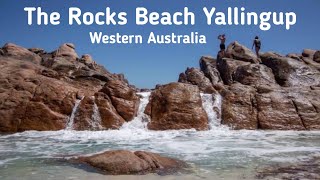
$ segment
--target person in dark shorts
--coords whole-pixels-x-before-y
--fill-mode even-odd
[[[220,53],[221,51],[224,57],[226,46],[225,45],[226,39],[225,34],[221,34],[223,35],[219,35],[218,38],[220,41]]]
[[[254,46],[255,48],[256,54],[259,59],[259,52],[261,48],[261,42],[258,36],[256,36],[253,42],[252,48],[252,50]]]

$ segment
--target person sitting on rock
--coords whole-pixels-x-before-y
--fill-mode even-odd
[[[256,54],[259,59],[259,52],[261,48],[261,42],[258,36],[256,36],[253,42],[252,48],[252,50],[254,46],[255,48]]]

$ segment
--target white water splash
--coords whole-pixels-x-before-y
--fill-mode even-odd
[[[79,106],[82,100],[82,99],[80,100],[76,100],[75,104],[73,108],[72,113],[68,120],[68,122],[65,129],[68,130],[72,130],[73,128],[74,121],[75,115],[77,112]]]
[[[146,129],[147,131],[147,124],[149,121],[149,117],[144,112],[146,107],[149,102],[149,98],[151,94],[150,92],[146,92],[142,93],[137,93],[143,97],[140,99],[140,103],[137,115],[132,121],[122,124],[124,125],[120,128],[123,129],[128,129],[132,130],[137,129]]]
[[[94,96],[92,97],[94,101],[93,111],[91,124],[92,130],[100,130],[102,129],[101,122],[101,118],[98,106],[97,105],[95,102],[95,98]]]
[[[221,114],[222,98],[220,94],[217,94],[213,96],[212,94],[203,94],[201,93],[202,104],[208,116],[209,123],[210,129],[218,129],[223,128],[221,125]]]

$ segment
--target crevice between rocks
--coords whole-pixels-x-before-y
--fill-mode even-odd
[[[319,112],[316,106],[312,103],[311,104],[315,110],[316,113],[320,113]]]
[[[298,115],[304,128],[306,129],[304,130],[308,130],[308,129],[305,124],[302,117],[301,116],[298,109],[297,105],[294,100],[291,100],[295,108],[296,112]]]
[[[40,81],[39,85],[36,86],[32,95],[32,96],[26,104],[25,112],[23,114],[23,118],[22,116],[18,125],[19,127],[21,123],[21,122],[26,116],[28,108],[30,103],[34,98],[38,89],[42,84],[42,80],[41,77],[39,81]],[[18,126],[17,129],[19,129]]]
[[[256,109],[256,115],[257,125],[257,129],[262,129],[262,127],[260,123],[259,116],[259,110],[257,102],[256,98],[257,100],[257,97],[256,97],[258,93],[256,92],[253,97],[254,97],[254,99],[252,97],[251,101],[252,107]],[[253,99],[254,101],[255,98],[256,103],[254,103]]]

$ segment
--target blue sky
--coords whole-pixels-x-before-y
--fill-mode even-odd
[[[253,37],[257,35],[261,37],[263,45],[262,51],[276,51],[283,54],[294,52],[300,52],[305,48],[320,49],[320,38],[319,34],[320,26],[319,20],[320,14],[320,0],[281,0],[277,1],[265,0],[154,0],[94,0],[90,1],[82,0],[1,0],[0,7],[1,26],[0,35],[0,44],[3,45],[7,42],[12,42],[25,47],[41,47],[48,51],[55,50],[61,44],[65,42],[71,42],[75,44],[79,55],[90,53],[98,63],[103,65],[110,71],[114,73],[124,73],[130,83],[142,88],[144,87],[151,88],[158,84],[163,84],[177,80],[179,73],[184,71],[188,67],[198,67],[198,60],[203,55],[210,55],[215,57],[219,47],[219,43],[216,38],[218,34],[225,33],[227,37],[227,44],[236,40],[247,46],[251,46]],[[228,7],[245,7],[247,11],[254,11],[258,13],[264,11],[271,11],[282,12],[292,11],[297,14],[297,24],[288,31],[283,27],[273,27],[268,31],[262,31],[256,26],[207,26],[202,7],[214,7],[225,13]],[[174,32],[178,34],[188,34],[193,30],[206,35],[208,44],[188,45],[177,44],[165,45],[150,45],[146,44],[130,45],[110,45],[106,44],[94,45],[90,43],[89,31],[96,31],[111,34],[118,32],[122,34],[142,34],[146,39],[151,31],[160,34],[168,34]],[[185,6],[196,15],[196,25],[180,26],[154,26],[150,25],[140,26],[135,25],[135,7],[146,7],[149,11],[166,12],[182,11]],[[117,12],[124,11],[128,13],[128,24],[124,26],[100,26],[96,25],[88,26],[68,25],[68,8],[73,6],[81,8],[81,10],[94,12],[103,11],[108,7]],[[47,25],[49,26],[27,25],[27,13],[22,9],[29,6],[42,7],[44,11],[49,12],[58,11],[61,15],[61,24],[57,26]]]

